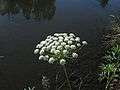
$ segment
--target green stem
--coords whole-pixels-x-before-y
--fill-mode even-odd
[[[70,90],[72,90],[70,82],[68,76],[67,71],[65,65],[61,65],[63,66],[63,68],[67,81],[68,85]]]
[[[108,89],[110,82],[108,79],[105,89],[105,90],[109,90]]]

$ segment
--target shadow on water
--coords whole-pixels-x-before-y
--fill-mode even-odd
[[[108,5],[109,0],[96,0],[99,1],[101,6],[104,8]]]
[[[53,15],[54,16],[56,8],[55,5],[55,0],[0,0],[0,13],[2,16],[6,15],[10,17],[12,17],[19,13],[22,13],[25,18],[28,19],[32,19],[39,20],[43,19],[47,20],[45,19],[49,20],[52,19]]]

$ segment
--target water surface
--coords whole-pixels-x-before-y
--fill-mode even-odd
[[[29,76],[31,80],[32,79],[41,73],[50,71],[51,72],[53,71],[52,66],[50,70],[50,67],[48,64],[36,64],[38,58],[32,54],[35,46],[39,41],[44,40],[47,35],[52,34],[56,32],[72,32],[79,36],[83,40],[87,40],[89,44],[90,47],[92,47],[96,48],[100,46],[100,41],[102,34],[104,31],[105,25],[109,24],[108,16],[111,14],[118,14],[120,9],[120,0],[0,0],[0,55],[5,57],[0,59],[0,66],[1,70],[6,77],[14,84],[21,79],[26,80],[28,75]],[[5,90],[7,89],[2,89]]]

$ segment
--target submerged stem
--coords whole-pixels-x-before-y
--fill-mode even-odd
[[[72,90],[69,78],[68,77],[67,71],[65,65],[61,65],[63,66],[63,68],[67,81],[68,85],[70,90]]]

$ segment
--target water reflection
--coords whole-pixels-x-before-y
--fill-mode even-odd
[[[14,16],[19,13],[22,13],[25,17],[26,19],[30,19],[30,18],[38,20],[45,19],[49,20],[52,19],[53,15],[54,16],[56,8],[55,5],[55,0],[0,0],[0,13],[1,15],[5,15],[10,16],[8,17]]]
[[[104,8],[106,7],[109,1],[110,0],[97,0],[99,1],[101,6]]]

